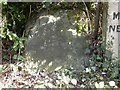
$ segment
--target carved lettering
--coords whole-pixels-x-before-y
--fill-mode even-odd
[[[110,25],[109,28],[109,32],[113,31],[114,32],[120,32],[120,25]]]
[[[113,20],[118,19],[119,21],[120,17],[120,12],[115,13],[117,12],[113,12]]]
[[[117,25],[117,32],[120,32],[120,25]]]
[[[120,32],[120,25],[110,25],[109,28],[109,32],[113,31],[114,32]],[[113,20],[117,19],[118,21],[120,18],[120,12],[113,12]]]
[[[109,28],[109,32],[111,32],[111,28],[114,33],[115,29],[115,24],[114,26],[110,25]]]

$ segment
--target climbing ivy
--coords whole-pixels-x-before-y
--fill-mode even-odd
[[[6,21],[3,28],[1,28],[1,32],[2,32],[1,36],[3,40],[3,60],[9,60],[10,62],[16,60],[24,60],[24,56],[23,58],[24,52],[24,42],[26,38],[25,33],[25,25],[27,21],[28,20],[39,12],[45,10],[50,11],[50,9],[56,10],[60,9],[69,10],[81,10],[80,14],[78,14],[76,14],[75,18],[77,21],[77,26],[76,26],[78,34],[79,33],[84,32],[85,28],[89,30],[89,26],[86,20],[88,19],[88,18],[91,20],[93,19],[95,14],[94,15],[95,8],[93,3],[84,3],[80,2],[78,3],[72,2],[74,3],[70,3],[64,2],[66,3],[52,2],[31,3],[12,3],[8,2],[10,3],[4,3],[3,6],[3,16],[6,17]],[[92,87],[100,88],[101,88],[101,83],[103,87],[102,88],[107,86],[103,86],[105,81],[108,85],[108,81],[118,79],[119,77],[117,66],[117,64],[115,63],[111,63],[112,57],[111,59],[111,54],[107,55],[105,53],[105,46],[102,46],[103,41],[100,35],[97,40],[92,39],[88,49],[86,50],[88,55],[90,56],[89,59],[90,62],[88,63],[91,64],[84,67],[84,65],[81,72],[77,72],[78,77],[80,85],[83,87],[91,87],[95,82],[95,86]],[[73,73],[77,73],[76,72],[72,72],[73,68],[68,68],[70,69],[62,69],[62,71],[58,71],[62,73],[62,75],[57,74],[59,78],[59,82],[58,87],[67,87],[69,78],[73,80],[69,81],[70,82],[76,85],[78,80],[74,79]],[[84,12],[84,19],[83,21],[79,21],[80,17],[81,16],[79,15]],[[89,12],[87,12],[86,9],[87,8]],[[90,17],[90,18],[89,18],[88,13],[89,13]],[[45,83],[42,82],[44,84],[46,85],[46,81]],[[39,81],[40,85],[41,83],[41,81]]]

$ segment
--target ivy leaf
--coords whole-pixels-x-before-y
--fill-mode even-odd
[[[111,59],[112,57],[112,53],[109,53],[105,55],[108,59]]]
[[[96,67],[91,67],[91,69],[95,72],[96,71]]]
[[[18,57],[19,56],[15,55],[14,54],[13,59],[17,59]]]
[[[113,78],[117,77],[119,73],[118,71],[116,71],[112,72],[112,76],[111,74],[112,78]]]
[[[18,60],[23,60],[24,58],[24,57],[19,55],[18,58]]]
[[[98,54],[96,59],[98,60],[102,59],[101,58]]]
[[[103,68],[108,68],[109,67],[109,63],[106,62],[102,64]]]

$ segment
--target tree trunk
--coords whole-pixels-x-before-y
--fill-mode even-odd
[[[2,21],[3,21],[2,18],[2,3],[0,3],[0,29],[1,29],[1,28],[3,24]],[[2,64],[2,38],[0,36],[0,64]],[[0,35],[1,33],[1,31],[2,30],[0,30]]]
[[[96,7],[96,11],[95,24],[94,37],[96,40],[98,36],[99,26],[99,21],[100,13],[101,9],[100,11],[101,2],[98,2],[97,6]]]

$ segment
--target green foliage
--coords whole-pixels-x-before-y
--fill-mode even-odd
[[[0,3],[1,5],[1,3],[5,5],[6,3],[7,5],[7,0],[1,0]]]
[[[20,3],[8,2],[7,4],[3,4],[3,17],[7,18],[4,26],[1,31],[2,31],[2,34],[0,35],[3,39],[3,43],[5,47],[2,49],[9,50],[11,56],[15,58],[16,55],[22,55],[24,51],[24,38],[26,37],[25,34],[25,25],[27,21],[28,20],[39,12],[45,10],[47,10],[49,14],[49,11],[50,9],[54,11],[55,10],[63,9],[66,10],[74,10],[72,9],[79,10],[79,8],[82,13],[86,11],[85,9],[85,5],[81,2],[77,3],[73,2],[71,3],[63,2],[65,3],[59,2],[50,2],[52,1],[48,2],[32,3],[27,2],[25,3]],[[77,32],[81,33],[82,32],[86,32],[88,25],[87,21],[87,17],[82,17],[86,20],[85,21],[81,21],[77,20],[81,17],[78,17],[78,14],[76,14],[77,24],[76,29],[77,27]],[[92,10],[91,5],[94,3],[86,3],[86,4],[90,10],[91,8]],[[2,57],[9,57],[9,56],[5,56],[8,54],[4,54],[2,55],[6,55]],[[7,46],[8,44],[9,46],[9,47]],[[85,23],[80,23],[83,22]],[[5,53],[7,53],[6,51]],[[12,55],[11,53],[12,51]],[[9,61],[9,58],[8,59]]]
[[[104,44],[104,41],[102,39],[101,34],[96,41],[96,39],[93,39],[89,42],[91,42],[90,45],[89,49],[90,49],[91,52],[89,53],[90,57],[89,62],[90,60],[90,66],[86,68],[85,66],[85,72],[87,72],[87,76],[85,76],[85,79],[86,81],[93,80],[94,84],[95,82],[95,87],[98,88],[112,88],[114,87],[110,87],[113,85],[109,85],[109,83],[112,79],[114,84],[115,83],[118,84],[119,82],[118,83],[119,79],[119,64],[118,62],[114,62],[114,59],[112,57],[112,53],[107,53],[106,55],[105,51],[106,51]],[[116,87],[116,85],[113,86]],[[99,84],[98,82],[99,80]]]
[[[89,55],[90,66],[85,67],[83,65],[83,69],[79,71],[76,70],[71,67],[66,66],[64,67],[61,66],[55,69],[54,72],[56,77],[55,80],[53,78],[54,83],[52,83],[50,78],[49,77],[48,79],[49,75],[48,73],[46,78],[45,76],[46,74],[46,70],[44,73],[40,72],[42,77],[44,77],[44,80],[41,80],[37,79],[36,82],[33,87],[36,88],[64,88],[74,87],[87,88],[95,88],[116,88],[118,83],[117,81],[119,76],[119,67],[118,62],[114,63],[113,61],[112,63],[112,54],[105,54],[106,48],[105,50],[105,46],[101,45],[104,43],[101,36],[99,36],[97,40],[92,39],[90,46],[88,51]],[[12,56],[12,59],[17,60],[24,60],[23,53],[24,55],[24,45],[25,37],[24,33],[25,25],[28,19],[33,16],[38,12],[44,10],[55,9],[53,10],[64,9],[76,9],[81,10],[80,14],[76,14],[75,18],[77,21],[76,29],[77,27],[77,32],[80,33],[88,31],[89,27],[88,20],[86,19],[92,19],[93,16],[94,18],[94,14],[95,4],[91,3],[86,3],[85,2],[86,6],[81,2],[77,3],[69,3],[65,2],[65,3],[42,2],[40,3],[10,3],[4,4],[3,9],[3,14],[6,18],[6,20],[5,24],[3,28],[1,28],[1,32],[2,32],[0,36],[3,38],[3,44],[7,46],[2,49],[9,50],[4,53],[3,54],[3,58],[9,60],[9,56],[7,52]],[[29,68],[26,68],[27,65],[22,65],[28,70],[26,71],[30,74],[35,74],[34,70],[31,68],[36,68],[40,65],[36,64],[34,65],[32,62],[32,66],[30,63],[28,64]],[[87,14],[86,13],[86,7],[87,5],[87,9],[91,11],[92,12],[89,12],[91,18],[89,18]],[[17,71],[19,67],[15,66],[11,66],[13,70],[13,71]],[[52,62],[50,62],[45,69],[45,70],[49,68],[52,64]],[[0,66],[0,71],[4,70],[7,67]],[[81,15],[82,16],[86,16],[81,18],[79,15],[84,12],[86,14]],[[2,86],[2,83],[0,83],[0,86]]]
[[[23,43],[26,39],[23,37],[18,37],[16,33],[12,33],[14,32],[10,31],[8,27],[6,27],[6,24],[3,29],[2,27],[2,31],[1,36],[3,39],[6,39],[12,42],[13,43],[11,48],[12,52],[16,52],[19,51],[19,53],[13,53],[15,54],[18,55],[16,54],[20,55],[21,52],[24,48],[24,44]],[[13,54],[13,60],[14,58],[15,60],[14,56]],[[22,57],[23,56],[18,56],[18,57]],[[18,60],[22,60],[23,60],[23,58],[21,59]],[[17,61],[18,59],[16,58]],[[6,54],[2,54],[4,55]],[[4,57],[6,56],[2,56]],[[6,58],[6,59],[7,59],[8,58]],[[5,58],[4,58],[4,59],[5,59]]]
[[[3,10],[2,14],[3,12],[3,17],[7,18],[6,19],[5,23],[2,29],[1,30],[2,32],[0,36],[4,39],[3,40],[4,48],[3,49],[4,51],[8,50],[10,51],[4,52],[3,53],[3,61],[4,59],[8,60],[12,59],[13,60],[23,60],[23,56],[22,56],[24,49],[24,42],[26,38],[25,38],[24,34],[25,24],[28,18],[28,15],[26,14],[30,13],[23,10],[27,7],[28,7],[29,4],[27,2],[25,6],[25,3],[6,3],[8,4],[3,4]],[[9,54],[4,54],[7,53]],[[5,58],[6,57],[8,58]]]

